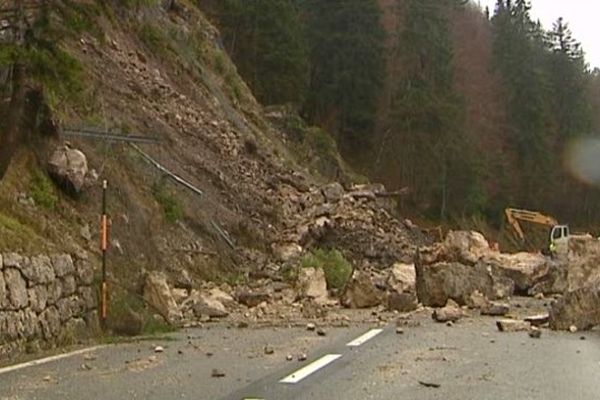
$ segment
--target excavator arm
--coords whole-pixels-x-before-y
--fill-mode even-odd
[[[521,241],[525,241],[525,234],[519,222],[520,221],[525,221],[547,226],[552,227],[558,225],[558,221],[553,217],[542,214],[542,213],[533,211],[518,209],[507,208],[505,211],[506,216],[509,223],[514,230]]]

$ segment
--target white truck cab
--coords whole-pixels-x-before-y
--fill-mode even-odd
[[[550,253],[559,256],[563,255],[566,256],[569,250],[569,243],[570,231],[568,225],[556,225],[551,228],[550,235]]]

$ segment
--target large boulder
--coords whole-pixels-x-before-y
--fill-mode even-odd
[[[416,310],[418,306],[417,301],[416,295],[412,293],[404,293],[392,292],[388,294],[387,301],[387,306],[388,310],[393,311],[397,311],[403,313],[410,312]]]
[[[387,284],[390,288],[399,293],[415,293],[416,289],[416,275],[415,268],[414,264],[409,264],[397,263],[392,266],[387,280]]]
[[[549,319],[550,327],[555,330],[568,330],[571,326],[575,326],[580,330],[586,330],[600,324],[600,287],[596,285],[592,285],[569,292],[555,303],[551,307]]]
[[[301,268],[299,272],[297,283],[298,290],[301,296],[306,298],[310,298],[314,300],[318,303],[322,303],[327,302],[328,298],[327,283],[323,269],[319,268],[314,268]]]
[[[515,254],[489,253],[480,260],[490,270],[493,275],[508,278],[515,283],[515,290],[520,293],[526,294],[536,283],[547,275],[553,262],[543,255],[535,253],[519,253]]]
[[[494,277],[484,264],[478,263],[472,266],[456,262],[448,263],[444,262],[428,265],[423,265],[417,261],[416,266],[416,286],[418,299],[424,306],[443,307],[450,298],[461,305],[470,305],[472,293],[478,292],[490,300],[511,296],[515,285],[509,280],[503,277]]]
[[[88,172],[88,166],[87,159],[84,153],[78,150],[65,145],[57,148],[50,157],[48,164],[50,174],[59,186],[63,187],[67,191],[75,194],[80,193],[84,185],[85,179]]]
[[[175,322],[181,320],[182,315],[173,297],[170,289],[167,283],[166,277],[163,273],[154,271],[146,274],[144,285],[144,300],[156,310],[161,315],[170,322]]]
[[[380,305],[382,303],[384,294],[376,288],[368,274],[359,271],[349,282],[342,297],[342,304],[346,307],[359,309],[373,307]]]
[[[450,231],[441,245],[441,249],[442,257],[447,261],[455,261],[467,264],[474,264],[484,256],[492,252],[489,243],[481,233],[473,231]]]
[[[597,267],[600,265],[600,241],[590,236],[573,236],[569,242],[568,266],[567,287],[568,292],[581,288],[600,283],[600,268]]]
[[[187,308],[187,303],[191,303],[191,307],[196,317],[201,318],[199,317],[222,318],[228,316],[229,313],[224,305],[216,298],[211,296],[210,293],[206,293],[193,290],[191,295],[184,303],[183,308]]]

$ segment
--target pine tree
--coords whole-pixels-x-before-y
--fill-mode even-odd
[[[308,79],[308,66],[306,37],[303,25],[297,8],[292,0],[223,0],[216,3],[218,11],[218,18],[227,50],[234,60],[240,73],[253,90],[257,98],[265,104],[297,103],[301,105],[306,94]]]
[[[305,14],[309,33],[311,74],[309,93],[304,109],[304,113],[312,123],[327,124],[331,131],[336,132],[340,143],[345,150],[350,153],[364,150],[364,146],[369,144],[369,134],[373,127],[379,90],[383,73],[383,33],[380,23],[380,10],[375,0],[304,0],[300,2]]]

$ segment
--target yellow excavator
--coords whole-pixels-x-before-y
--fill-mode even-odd
[[[569,248],[569,243],[570,231],[568,226],[559,224],[555,218],[536,211],[532,211],[519,209],[507,208],[505,212],[508,221],[518,237],[523,243],[527,241],[525,235],[519,221],[525,221],[549,227],[549,238],[548,249],[551,255],[567,255]]]

